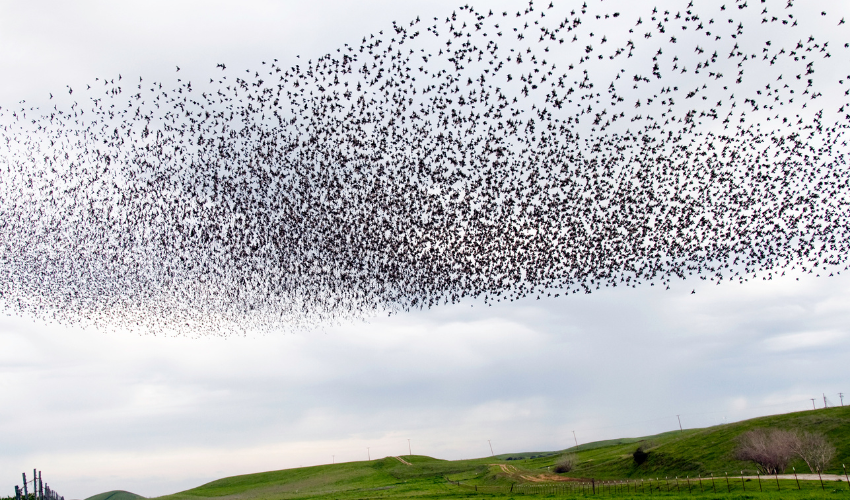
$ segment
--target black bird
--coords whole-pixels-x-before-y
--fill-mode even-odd
[[[9,312],[62,323],[206,335],[301,328],[476,299],[491,304],[538,296],[559,297],[611,287],[666,286],[685,278],[741,283],[793,269],[818,275],[847,263],[850,224],[848,150],[847,84],[834,85],[830,30],[787,6],[795,22],[775,22],[741,3],[724,19],[716,19],[718,2],[700,1],[676,15],[647,8],[630,19],[609,2],[584,3],[580,14],[552,1],[542,17],[531,4],[508,17],[464,6],[429,25],[416,21],[395,24],[324,54],[297,56],[290,63],[259,61],[238,75],[197,73],[122,89],[120,74],[44,110],[22,102],[0,108],[0,142],[6,171],[0,192],[0,301]],[[652,21],[648,33],[631,34],[645,16]],[[819,37],[798,38],[796,20]],[[745,28],[765,21],[772,26],[766,33]],[[570,50],[564,40],[583,41],[584,51]],[[664,45],[651,35],[679,32]]]

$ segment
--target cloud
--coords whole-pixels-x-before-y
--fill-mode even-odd
[[[809,331],[783,335],[764,340],[767,350],[776,352],[793,351],[828,347],[834,348],[844,344],[848,336],[847,332],[843,331],[828,330],[826,331]]]

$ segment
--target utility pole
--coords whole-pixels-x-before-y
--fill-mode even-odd
[[[815,398],[810,398],[811,402],[812,400],[813,406],[813,410],[815,410],[816,409],[815,404]]]
[[[822,392],[823,396],[824,404],[824,408],[827,408],[827,399],[824,392],[823,394]]]
[[[677,414],[677,417],[680,428],[680,432],[683,432],[683,430],[681,422],[680,415]]]
[[[490,446],[491,452],[491,456],[494,456],[494,453],[492,447],[491,440],[488,439],[488,443]]]
[[[411,446],[410,443],[410,439],[408,439],[409,449],[409,456],[412,456]]]
[[[335,455],[332,455],[332,464],[335,464]]]
[[[839,393],[839,396],[841,401],[841,405],[842,407],[844,406],[843,403],[843,393]]]
[[[578,447],[578,445],[576,435],[574,430],[572,431],[573,433],[575,442],[575,446]]]
[[[372,455],[373,454],[369,453],[369,448],[367,445],[366,450],[366,456],[369,460],[371,463],[372,459]]]

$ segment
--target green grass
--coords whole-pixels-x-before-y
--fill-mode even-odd
[[[517,453],[469,460],[449,461],[422,456],[404,456],[412,465],[405,465],[394,458],[292,469],[224,478],[177,494],[160,497],[160,500],[250,500],[325,499],[329,500],[384,499],[522,498],[593,497],[639,498],[646,500],[656,497],[672,500],[696,497],[702,500],[799,499],[850,498],[850,490],[845,482],[828,481],[822,489],[818,481],[801,481],[799,490],[796,481],[780,480],[779,487],[773,478],[762,479],[760,492],[757,479],[741,482],[740,471],[755,473],[752,464],[736,461],[733,456],[736,437],[747,430],[760,427],[799,428],[824,432],[836,447],[837,457],[828,472],[842,473],[841,463],[850,463],[850,407],[778,415],[707,428],[665,433],[641,438],[627,438],[590,443],[562,451]],[[575,452],[578,458],[577,468],[561,478],[594,479],[596,494],[577,483],[533,482],[528,477],[544,480],[558,476],[548,471],[565,452]],[[636,465],[632,455],[639,445],[650,453],[642,465]],[[715,481],[691,482],[688,491],[688,478],[713,475]],[[134,500],[96,496],[86,500]],[[794,463],[799,472],[809,472],[802,463]],[[725,477],[727,471],[731,476],[727,486]],[[617,486],[610,483],[615,479],[621,481]]]
[[[103,493],[89,497],[84,500],[139,500],[145,498],[141,496],[130,492],[120,490],[111,491]]]
[[[842,474],[842,463],[850,464],[850,406],[824,410],[808,411],[763,417],[701,429],[692,429],[681,432],[670,432],[644,438],[609,441],[606,446],[587,445],[578,447],[577,453],[580,461],[575,470],[567,475],[577,477],[618,478],[637,478],[686,476],[736,474],[743,470],[747,473],[756,474],[752,463],[737,461],[733,456],[737,436],[749,430],[762,427],[814,430],[824,433],[836,448],[837,456],[827,473]],[[632,455],[639,445],[650,453],[646,462],[639,466],[635,462]],[[557,458],[532,460],[534,467],[553,465]],[[800,472],[809,472],[802,460],[791,464]]]

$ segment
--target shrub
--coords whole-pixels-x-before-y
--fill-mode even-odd
[[[796,432],[777,429],[756,429],[745,432],[738,437],[738,445],[735,451],[736,459],[753,461],[762,473],[769,474],[778,474],[783,472],[795,454],[795,446],[798,439]]]
[[[642,446],[637,448],[637,449],[633,454],[633,458],[635,463],[639,466],[643,464],[648,459],[649,453],[643,449],[643,446]]]
[[[554,470],[557,473],[566,473],[571,471],[577,465],[578,461],[577,457],[574,453],[570,453],[561,457],[556,464]]]
[[[804,431],[799,431],[795,433],[795,439],[792,445],[793,452],[806,463],[812,473],[822,473],[833,459],[835,456],[835,447],[831,445],[823,434]]]

